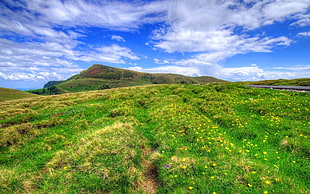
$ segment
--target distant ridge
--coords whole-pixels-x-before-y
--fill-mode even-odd
[[[8,100],[16,99],[20,99],[24,98],[33,97],[37,96],[37,95],[22,91],[13,89],[5,88],[0,87],[0,102]]]
[[[254,81],[238,82],[240,83],[248,85],[266,85],[283,86],[310,86],[310,78],[300,78],[298,79],[286,79],[270,80]]]
[[[33,93],[49,95],[50,94],[57,94],[73,92],[77,92],[106,89],[113,88],[133,86],[156,84],[204,84],[218,82],[227,82],[227,81],[208,76],[194,77],[185,76],[177,74],[151,73],[146,73],[112,67],[98,64],[94,64],[89,68],[83,71],[79,74],[73,76],[67,80],[63,81],[51,81],[46,84],[44,89],[29,91]]]

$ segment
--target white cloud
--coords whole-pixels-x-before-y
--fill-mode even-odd
[[[105,27],[107,28],[128,30],[132,28],[136,28],[141,24],[148,22],[153,22],[162,21],[163,17],[148,16],[151,14],[162,14],[168,7],[160,1],[157,1],[145,3],[139,1],[128,3],[130,2],[118,1],[95,1],[73,0],[62,1],[60,0],[53,0],[49,1],[41,0],[31,0],[26,2],[22,5],[28,12],[36,14],[40,21],[47,23],[73,27],[78,26],[90,26]],[[11,2],[12,5],[16,4],[15,2]]]
[[[297,36],[310,36],[310,31],[306,32],[302,32],[297,34]]]
[[[261,68],[256,65],[252,65],[250,66],[231,68],[223,68],[218,72],[214,75],[220,78],[229,80],[234,81],[251,81],[264,80],[285,79],[303,78],[307,78],[309,77],[310,69],[308,65],[307,69],[305,68],[283,68],[279,67],[279,68],[275,67],[274,70],[265,70]],[[282,71],[284,70],[290,70],[288,71]]]
[[[310,26],[310,14],[302,14],[298,16],[298,20],[295,22],[290,25],[292,26],[299,26],[301,27]]]
[[[294,65],[296,66],[288,67],[274,67],[274,69],[283,70],[297,71],[307,73],[309,78],[310,73],[310,65]]]
[[[274,38],[272,37],[248,36],[245,30],[240,34],[234,34],[235,27],[239,26],[245,29],[251,29],[272,23],[273,21],[280,20],[290,15],[305,12],[309,3],[293,1],[288,2],[274,1],[259,1],[250,7],[245,4],[239,4],[234,1],[212,1],[194,0],[196,2],[181,0],[175,2],[174,8],[169,9],[167,23],[169,27],[165,26],[159,29],[154,30],[153,40],[155,40],[154,47],[162,49],[168,53],[179,52],[220,52],[227,51],[231,53],[264,52],[270,52],[274,46],[283,45],[287,46],[292,42],[288,38],[283,36]],[[276,14],[271,11],[277,6],[282,9],[292,6],[292,9],[288,12],[281,12],[282,15],[275,10]]]
[[[116,35],[112,35],[111,38],[113,40],[115,40],[119,42],[126,42],[126,41],[123,37]]]
[[[127,69],[140,72],[157,73],[170,73],[179,74],[187,76],[200,76],[202,75],[199,69],[195,67],[184,67],[176,66],[170,65],[172,66],[163,66],[152,68],[144,68],[137,66],[132,67],[128,67]]]
[[[265,18],[272,19],[278,21],[279,21],[285,18],[286,17],[294,15],[299,13],[303,13],[307,11],[310,7],[310,1],[308,0],[277,0],[267,4],[265,7],[263,7],[262,13],[267,17]]]

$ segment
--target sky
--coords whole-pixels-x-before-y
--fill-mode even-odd
[[[47,0],[0,0],[0,87],[20,89],[33,89],[42,88],[45,83],[56,80],[64,80],[95,64],[100,64],[142,72],[159,73],[174,73],[189,76],[211,76],[230,81],[250,81],[270,79],[281,79],[310,78],[310,0]]]

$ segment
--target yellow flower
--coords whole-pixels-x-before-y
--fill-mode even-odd
[[[186,166],[182,166],[183,169],[186,169],[188,167]]]
[[[257,172],[256,171],[252,171],[252,174],[256,174]]]
[[[249,187],[252,187],[254,185],[248,184]]]
[[[211,176],[210,179],[215,179],[215,177],[213,176]]]
[[[268,191],[265,191],[262,193],[267,194],[268,194]]]
[[[272,183],[268,180],[264,181],[265,184],[270,185]]]
[[[293,161],[291,162],[296,163],[296,161]]]
[[[205,166],[205,168],[208,168],[208,166]]]
[[[211,193],[214,194],[218,194],[215,192]]]
[[[263,154],[267,154],[267,152],[263,152]]]
[[[277,165],[274,165],[274,167],[279,168]]]
[[[213,168],[214,167],[218,165],[215,163],[212,164]]]
[[[184,159],[182,159],[183,162],[187,160],[185,157]]]
[[[188,189],[191,190],[194,188],[191,186],[189,186]]]

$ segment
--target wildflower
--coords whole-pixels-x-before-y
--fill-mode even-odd
[[[267,194],[268,194],[268,191],[265,191],[262,193]]]
[[[215,179],[215,177],[213,176],[211,176],[210,179]]]
[[[218,194],[215,192],[211,193],[214,194]]]
[[[254,174],[258,173],[255,171],[250,172],[253,174]]]
[[[295,161],[291,161],[295,164],[297,162]]]
[[[205,166],[205,168],[208,168],[208,166]]]
[[[250,150],[245,150],[246,152],[250,152]]]
[[[184,165],[185,166],[183,166],[180,168],[186,169],[188,167]]]
[[[183,161],[184,162],[188,159],[185,158],[181,160]]]
[[[69,167],[63,167],[63,169],[67,169]]]
[[[165,165],[166,168],[170,168],[170,166],[169,165]]]
[[[248,184],[249,187],[252,187],[254,185]]]
[[[189,186],[188,189],[191,190],[194,188],[191,186]]]
[[[218,165],[215,163],[213,163],[212,166],[215,167]]]
[[[279,168],[277,165],[274,165],[274,167]]]
[[[272,183],[268,180],[264,181],[265,184],[270,185]]]
[[[263,154],[267,154],[267,152],[263,152]]]

